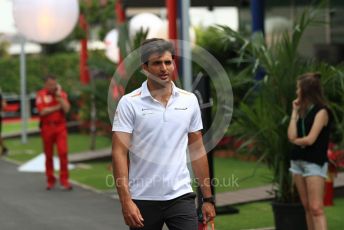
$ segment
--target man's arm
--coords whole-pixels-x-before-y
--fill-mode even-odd
[[[59,103],[60,105],[60,109],[62,109],[65,113],[69,112],[70,108],[70,103],[64,98],[60,96],[57,96],[56,99]]]
[[[42,116],[47,115],[56,111],[63,110],[66,114],[70,109],[70,105],[67,99],[66,99],[61,96],[56,96],[56,100],[60,103],[58,105],[52,106],[51,106],[44,108],[39,112],[40,116]]]
[[[129,189],[129,180],[128,171],[129,173],[128,164],[129,166],[128,157],[128,147],[131,141],[131,134],[123,132],[114,132],[112,139],[112,154],[113,168],[113,172],[115,183],[119,196],[122,208],[124,218],[127,225],[134,228],[143,228],[143,219],[141,214],[137,206],[132,200]]]
[[[48,106],[44,105],[44,95],[38,93],[36,97],[36,106],[38,110],[40,116],[44,116],[59,110],[63,109],[62,106],[62,102],[61,104],[60,100],[66,101],[61,97],[61,91],[59,95],[60,99],[59,100],[57,96],[57,99],[59,102],[60,103],[54,106]],[[68,100],[66,100],[67,101],[63,103],[67,103],[67,111],[64,112],[68,112],[70,106]]]
[[[59,110],[61,109],[61,105],[59,104],[55,106],[53,106],[47,107],[42,109],[39,113],[40,116],[44,116]]]
[[[58,101],[61,106],[61,108],[65,113],[69,112],[70,108],[70,104],[67,98],[66,94],[63,94],[62,96],[62,88],[58,83],[57,88],[56,94],[55,97],[56,95],[56,100]]]
[[[192,168],[195,176],[197,179],[202,192],[203,197],[207,198],[212,196],[211,189],[211,182],[209,176],[209,167],[206,152],[203,144],[202,135],[200,131],[188,134],[188,142]],[[205,223],[211,220],[213,220],[216,214],[214,205],[205,201],[202,207],[203,218],[203,222]]]

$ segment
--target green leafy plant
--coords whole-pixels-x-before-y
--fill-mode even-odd
[[[238,42],[242,45],[238,52],[240,55],[236,62],[249,64],[252,77],[260,68],[264,69],[265,74],[263,79],[259,81],[249,90],[244,98],[234,110],[233,121],[228,132],[244,142],[240,150],[247,153],[256,155],[260,161],[265,162],[272,171],[273,175],[274,192],[276,201],[287,203],[295,201],[292,183],[289,171],[289,155],[292,146],[289,142],[287,136],[287,129],[289,122],[292,102],[295,97],[296,83],[297,76],[305,72],[314,71],[320,71],[323,77],[322,80],[325,87],[325,91],[329,92],[330,87],[336,86],[331,89],[331,95],[336,97],[343,98],[344,86],[344,82],[343,71],[338,68],[333,67],[323,63],[317,63],[313,60],[301,57],[298,52],[298,48],[303,34],[307,27],[311,25],[318,24],[316,8],[315,9],[305,10],[295,25],[291,34],[285,32],[279,42],[274,42],[271,46],[267,46],[263,34],[257,32],[249,39],[225,26],[218,27],[223,33],[222,41],[225,46],[229,45],[233,42]],[[340,117],[344,115],[342,100],[337,100],[336,103],[330,103],[330,107],[334,110],[336,121],[340,121]],[[338,132],[343,132],[342,130],[337,129]]]
[[[104,52],[92,52],[88,62],[91,75],[91,84],[82,87],[82,101],[84,101],[80,110],[80,117],[84,124],[84,129],[88,131],[92,126],[92,122],[95,122],[96,130],[91,131],[94,133],[99,132],[111,133],[111,126],[109,125],[108,102],[108,97],[110,82],[115,79],[116,85],[120,87],[126,83],[127,83],[127,87],[125,90],[127,93],[140,86],[146,78],[141,76],[142,75],[138,70],[134,73],[135,77],[127,76],[121,76],[118,74],[114,74],[118,66],[105,59]],[[136,33],[134,37],[130,39],[127,33],[127,24],[122,24],[120,31],[120,37],[125,38],[124,40],[120,39],[121,55],[125,57],[132,51],[138,48],[143,40],[147,38],[148,30],[142,29]],[[114,103],[118,103],[118,98],[113,98]],[[92,119],[92,113],[95,113],[94,117]],[[124,71],[125,74],[128,71]]]

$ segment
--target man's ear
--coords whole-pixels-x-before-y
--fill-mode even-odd
[[[141,73],[148,77],[149,75],[149,73],[147,69],[147,64],[145,68],[144,65],[146,64],[143,64],[141,69]]]
[[[144,63],[140,65],[142,66],[141,67],[142,69],[147,71],[148,67],[148,64]]]

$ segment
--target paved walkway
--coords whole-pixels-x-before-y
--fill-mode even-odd
[[[250,189],[244,189],[237,191],[229,192],[217,193],[216,196],[216,204],[219,206],[232,205],[245,203],[272,199],[273,195],[267,192],[271,191],[271,185],[266,185],[268,186],[264,186]]]
[[[71,229],[76,230],[92,230],[96,229],[107,230],[121,230],[128,229],[123,222],[120,205],[117,199],[113,199],[111,195],[106,193],[97,193],[84,189],[79,186],[75,186],[73,191],[69,192],[57,188],[51,191],[45,191],[45,179],[44,174],[24,173],[17,172],[17,166],[13,164],[0,159],[0,230],[15,230],[19,229],[34,230],[67,230]],[[218,206],[224,206],[271,199],[274,197],[268,192],[271,190],[271,185],[261,187],[217,194],[216,198]],[[340,173],[335,180],[335,188],[344,187],[344,173]],[[104,149],[103,154],[108,154],[109,150]]]
[[[70,154],[68,157],[70,163],[84,162],[94,160],[104,159],[109,158],[107,159],[111,158],[111,148],[103,148],[105,149],[96,150],[92,151],[92,150],[79,153]]]
[[[218,206],[232,205],[258,201],[264,200],[268,200],[273,198],[273,195],[269,193],[272,191],[272,185],[266,185],[268,186],[264,186],[250,189],[244,189],[237,191],[221,193],[216,194],[216,201]],[[334,184],[334,188],[344,187],[344,173],[339,173],[335,179]]]
[[[31,230],[108,230],[127,230],[128,228],[124,225],[118,200],[111,199],[108,195],[98,194],[75,186],[73,191],[64,191],[58,188],[51,191],[46,191],[44,174],[28,173],[21,173],[17,171],[17,166],[0,159],[0,230],[16,230],[20,229]]]

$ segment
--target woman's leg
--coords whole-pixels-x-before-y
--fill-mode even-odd
[[[308,202],[313,221],[314,229],[315,230],[327,230],[327,223],[323,205],[324,188],[325,180],[323,177],[319,176],[307,176],[309,177],[305,177],[306,181],[307,188],[308,194]]]
[[[314,230],[313,221],[309,206],[308,197],[308,192],[305,179],[302,175],[298,174],[293,174],[293,180],[297,188],[300,198],[300,199],[305,211],[308,230]]]

